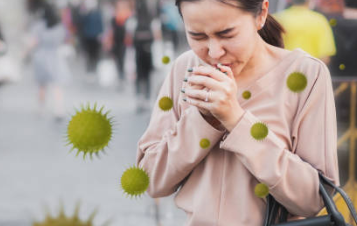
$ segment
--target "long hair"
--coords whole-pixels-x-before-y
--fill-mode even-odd
[[[283,48],[284,46],[282,35],[284,32],[283,28],[269,13],[265,24],[263,28],[258,31],[259,35],[261,36],[264,41],[274,46],[280,47]],[[252,13],[255,17],[259,15],[261,13],[262,9],[262,5],[264,0],[234,0],[239,3],[239,6],[236,6],[228,2],[228,0],[215,0],[224,3],[233,7],[236,7],[245,11],[248,12]],[[176,0],[176,5],[178,8],[180,14],[182,18],[182,14],[181,9],[180,7],[182,2],[190,2],[205,1],[203,0]]]

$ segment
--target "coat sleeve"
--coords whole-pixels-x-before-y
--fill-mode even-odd
[[[170,74],[165,80],[161,88],[152,113],[149,125],[145,132],[139,140],[137,154],[136,162],[138,166],[143,168],[149,175],[150,180],[149,187],[147,191],[151,197],[160,197],[167,196],[175,192],[179,187],[181,183],[190,173],[208,154],[212,148],[223,136],[224,132],[217,130],[208,123],[201,115],[199,111],[196,107],[191,106],[181,112],[181,103],[179,107],[179,102],[183,102],[180,93],[184,76],[186,72],[187,65],[184,61],[177,59],[173,66]],[[160,99],[166,96],[172,98],[174,104],[172,109],[168,111],[162,111],[158,104]],[[210,142],[210,146],[202,148],[200,144],[202,139],[206,139]]]
[[[334,98],[331,80],[329,72],[325,65],[320,63],[317,70],[317,75],[312,79],[314,80],[310,90],[304,90],[308,92],[301,101],[301,105],[293,122],[293,126],[291,134],[293,142],[292,150],[287,150],[286,146],[280,138],[269,128],[267,137],[263,140],[257,141],[251,136],[250,131],[253,124],[260,120],[249,111],[246,111],[242,119],[238,122],[236,126],[221,144],[221,148],[235,153],[249,171],[262,183],[267,185],[271,194],[279,202],[286,207],[289,212],[294,215],[306,217],[315,215],[323,206],[322,199],[319,194],[319,182],[318,171],[320,171],[337,185],[339,185],[339,179],[337,159],[337,143],[336,114]]]

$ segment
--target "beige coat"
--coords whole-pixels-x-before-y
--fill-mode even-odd
[[[257,197],[253,190],[258,183],[264,183],[269,187],[270,193],[295,216],[312,216],[322,208],[322,201],[319,195],[319,182],[317,170],[321,171],[339,185],[336,143],[337,139],[335,106],[330,74],[325,64],[297,48],[290,53],[271,71],[244,89],[238,91],[238,101],[246,113],[230,133],[217,130],[205,121],[196,107],[191,106],[182,100],[183,95],[180,91],[183,86],[183,78],[190,75],[186,70],[203,63],[192,51],[185,52],[177,58],[161,89],[152,114],[149,126],[138,142],[137,165],[144,168],[150,176],[150,182],[148,193],[151,197],[161,197],[170,195],[178,191],[175,200],[176,205],[188,214],[186,226],[261,226],[266,208],[266,199]],[[291,72],[300,72],[306,75],[307,83],[305,90],[299,93],[292,92],[285,83]],[[258,141],[251,136],[250,129],[255,122],[264,122],[269,129],[266,139]],[[158,101],[165,96],[172,98],[174,105],[172,109],[165,112],[158,107]],[[208,139],[212,145],[206,149],[201,148],[200,141],[204,138]],[[248,101],[241,96],[246,89],[252,93]]]

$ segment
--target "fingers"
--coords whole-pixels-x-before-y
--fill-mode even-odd
[[[220,88],[220,83],[216,80],[212,78],[206,76],[198,75],[193,75],[188,78],[187,82],[190,86],[207,87],[205,88],[216,90]]]
[[[208,66],[199,66],[193,68],[192,75],[196,75],[205,76],[209,77],[217,81],[221,82],[226,80],[226,75],[222,72],[219,70],[218,69],[220,68],[216,68]]]
[[[217,63],[217,68],[226,75],[230,78],[234,80],[234,76],[231,68],[227,66],[225,66],[219,63],[218,65]]]
[[[212,95],[213,95],[212,91],[202,89],[202,90],[187,88],[185,89],[183,89],[183,91],[188,99],[194,99],[203,101],[207,102],[211,102],[213,99]]]
[[[191,105],[195,106],[208,112],[212,111],[211,110],[211,104],[210,102],[206,102],[199,99],[187,98],[183,101],[185,101]]]

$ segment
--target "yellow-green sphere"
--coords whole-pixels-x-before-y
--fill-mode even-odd
[[[346,68],[344,64],[340,64],[339,67],[340,70],[345,70],[345,68]]]
[[[170,97],[164,96],[166,97],[162,97],[159,101],[159,105],[160,109],[162,109],[164,111],[169,111],[173,106],[173,101]]]
[[[245,91],[242,93],[242,97],[245,99],[249,99],[251,96],[251,92],[249,91]]]
[[[269,194],[269,190],[268,186],[262,183],[260,183],[256,185],[254,191],[255,195],[260,198],[264,198],[265,197]]]
[[[264,123],[258,122],[259,123],[255,123],[251,128],[251,134],[254,139],[259,140],[263,140],[268,134],[268,129],[266,125]]]
[[[208,139],[204,138],[205,139],[201,139],[200,144],[201,148],[205,149],[210,147],[210,141]]]
[[[303,91],[306,88],[307,84],[307,80],[306,76],[302,73],[298,72],[293,72],[288,76],[287,83],[288,88],[293,92],[297,92],[296,93]]]
[[[333,18],[329,20],[330,25],[333,27],[337,25],[337,20],[334,18]]]
[[[149,184],[149,177],[147,173],[142,169],[134,166],[126,170],[123,174],[121,178],[121,185],[125,193],[130,196],[139,196],[143,194],[148,188]]]
[[[170,62],[170,57],[166,56],[165,55],[162,59],[163,64],[169,64]]]

